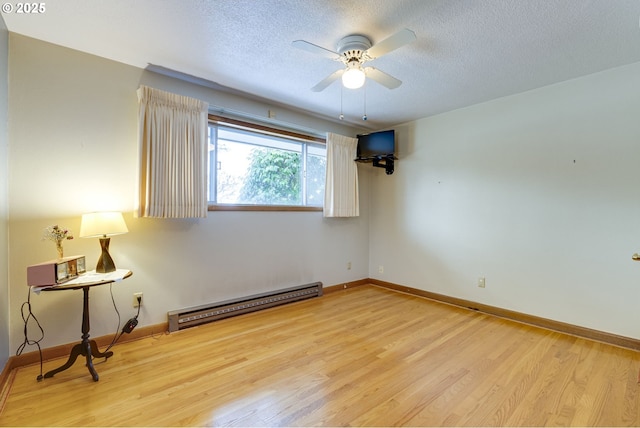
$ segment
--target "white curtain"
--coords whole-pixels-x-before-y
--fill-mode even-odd
[[[138,90],[139,112],[140,183],[138,215],[142,217],[181,218],[206,217],[207,211],[207,160],[208,152],[207,129],[207,119],[208,103],[195,99],[162,91],[142,85]]]
[[[324,217],[359,217],[359,200],[357,166],[355,160],[357,153],[357,139],[327,132],[326,144],[327,148],[326,174],[324,208],[323,213]]]

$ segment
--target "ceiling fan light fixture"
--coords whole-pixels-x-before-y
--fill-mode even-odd
[[[369,61],[379,58],[416,40],[416,36],[413,31],[406,28],[373,45],[366,36],[355,34],[344,37],[337,43],[337,51],[324,48],[303,40],[292,41],[292,45],[297,48],[324,56],[336,61],[340,61],[348,67],[344,69],[339,69],[311,88],[312,92],[319,92],[325,89],[342,76],[343,87],[354,89],[362,87],[368,78],[389,89],[394,89],[402,85],[401,81],[373,67],[367,67],[363,69],[363,65]]]
[[[349,89],[357,89],[363,86],[366,78],[364,71],[359,67],[350,67],[342,74],[342,82],[344,86]]]

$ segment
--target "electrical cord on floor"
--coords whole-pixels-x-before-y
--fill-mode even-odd
[[[112,288],[112,282],[109,286],[110,294],[114,308],[118,318],[118,323],[117,328],[111,343],[109,345],[104,352],[106,353],[115,344],[119,338],[121,334],[122,333],[118,334],[119,330],[120,332],[120,327],[121,317],[114,298]]]
[[[117,331],[110,345],[106,348],[105,353],[110,350],[121,337],[125,333],[131,333],[135,327],[138,323],[138,318],[140,313],[141,301],[141,297],[137,298],[138,302],[138,306],[137,313],[134,317],[128,320],[120,330],[120,314],[117,308],[112,291],[111,296],[115,311],[118,315],[118,326]],[[111,284],[110,286],[110,292],[111,290]]]
[[[133,318],[129,319],[125,325],[123,326],[122,333],[131,333],[138,323],[138,318],[140,313],[141,301],[141,297],[138,297],[137,300],[138,302],[138,306],[137,313]]]
[[[27,301],[22,304],[21,309],[21,313],[24,324],[24,341],[18,348],[16,352],[16,356],[21,355],[26,346],[37,346],[39,354],[40,364],[40,373],[37,377],[38,382],[43,379],[43,358],[40,343],[44,338],[44,330],[32,311],[30,300],[31,294],[31,287],[29,287]],[[41,333],[39,338],[35,340],[29,338],[28,333],[28,326],[30,319],[35,322]],[[25,313],[25,308],[27,312]]]
[[[27,346],[37,346],[39,354],[40,366],[40,373],[37,377],[38,382],[43,380],[43,357],[40,343],[44,338],[44,330],[40,323],[34,314],[32,310],[30,299],[31,295],[31,286],[28,291],[27,301],[22,304],[21,309],[21,314],[24,324],[23,330],[24,334],[24,341],[18,348],[16,352],[16,356],[20,356]],[[111,343],[104,352],[107,352],[120,338],[125,333],[131,333],[138,323],[138,318],[140,313],[141,297],[138,297],[138,307],[137,314],[126,322],[121,331],[120,326],[121,317],[114,298],[112,290],[112,284],[110,284],[110,292],[113,305],[118,317],[118,324],[117,331]],[[29,322],[31,319],[34,322],[40,331],[40,336],[37,340],[29,338],[28,331]]]

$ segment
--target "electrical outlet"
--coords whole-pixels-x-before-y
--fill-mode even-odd
[[[347,263],[347,270],[351,270],[352,265],[350,261],[348,262]]]
[[[481,288],[485,288],[485,277],[479,277],[477,282],[477,286]]]
[[[143,294],[142,292],[138,292],[133,294],[133,307],[137,307],[142,305],[142,300]],[[140,303],[138,303],[138,298],[140,299]]]
[[[384,273],[384,269],[383,265],[379,265],[379,270],[378,270],[380,274],[383,274]]]

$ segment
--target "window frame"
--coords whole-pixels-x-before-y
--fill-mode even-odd
[[[319,144],[326,146],[326,138],[309,135],[293,131],[276,128],[269,126],[226,117],[212,114],[208,114],[208,125],[212,124],[245,130],[262,134],[298,140],[303,143]],[[323,211],[323,206],[295,205],[267,205],[245,204],[231,204],[208,201],[208,211],[287,211],[316,212]],[[208,177],[210,185],[216,185],[216,180],[211,178],[211,168]],[[306,144],[302,147],[305,154],[302,161],[306,163],[306,154],[307,148]],[[306,186],[306,179],[303,185]]]

